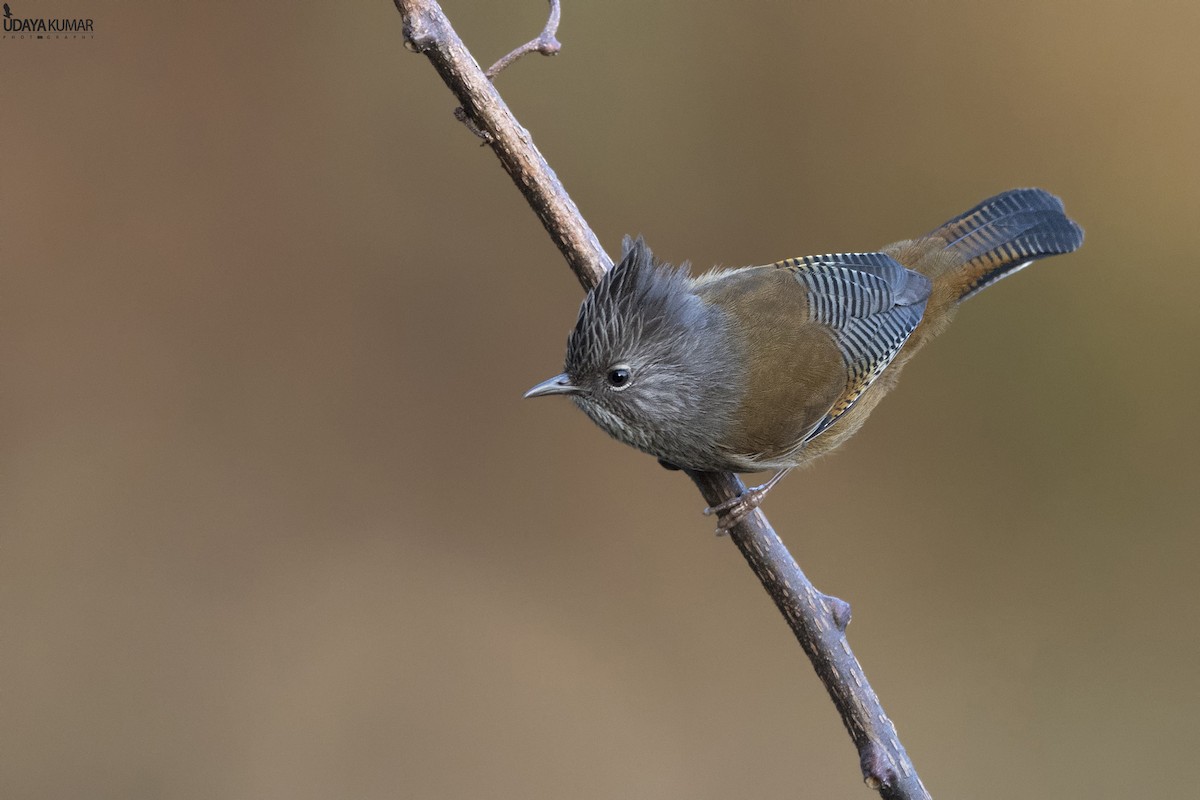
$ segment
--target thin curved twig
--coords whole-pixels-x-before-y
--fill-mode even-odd
[[[496,62],[484,73],[489,80],[493,80],[502,71],[526,54],[535,51],[547,56],[556,55],[561,49],[561,43],[557,40],[556,35],[561,16],[560,0],[549,0],[551,6],[548,21],[539,36],[508,53]],[[467,113],[463,106],[455,108],[453,114],[470,132],[482,140],[481,146],[491,144],[493,140],[489,132],[478,127]]]
[[[515,49],[494,63],[484,74],[490,79],[494,79],[498,74],[527,53],[535,51],[547,56],[554,56],[561,50],[561,45],[556,36],[561,16],[560,0],[549,0],[550,6],[549,18],[543,30],[539,36]]]
[[[402,16],[404,45],[408,50],[424,54],[454,94],[474,126],[491,137],[490,146],[535,212],[585,290],[594,285],[613,263],[550,167],[535,146],[529,133],[520,125],[451,26],[435,0],[393,0]]]
[[[848,643],[844,631],[850,619],[849,604],[817,591],[791,556],[759,508],[754,510],[730,530],[730,535],[792,629],[835,704],[859,753],[864,781],[888,800],[926,800],[930,797]],[[464,116],[480,131],[535,212],[586,291],[613,265],[554,173],[450,25],[435,0],[393,0],[402,17],[405,47],[425,54],[462,105]],[[711,507],[745,490],[738,476],[727,473],[687,472]]]

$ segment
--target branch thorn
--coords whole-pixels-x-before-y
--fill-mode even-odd
[[[481,128],[475,123],[462,106],[457,106],[453,112],[456,119],[462,123],[472,133],[482,140],[480,147],[490,144],[494,141],[494,137],[487,131]]]

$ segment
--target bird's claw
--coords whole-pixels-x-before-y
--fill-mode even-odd
[[[731,529],[742,521],[761,504],[766,494],[764,487],[754,487],[716,505],[705,508],[703,512],[706,516],[717,515],[717,521],[716,535],[721,536],[727,535]]]

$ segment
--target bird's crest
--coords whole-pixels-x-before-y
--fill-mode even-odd
[[[692,292],[692,281],[684,267],[673,267],[656,261],[650,249],[640,236],[636,239],[626,236],[623,242],[623,257],[589,293],[581,307],[576,325],[568,340],[567,357],[568,371],[597,365],[597,359],[617,357],[625,350],[642,341],[647,332],[677,325],[687,325],[695,311],[698,300]]]

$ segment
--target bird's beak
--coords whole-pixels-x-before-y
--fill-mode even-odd
[[[564,373],[537,384],[524,394],[525,398],[562,394],[580,394],[580,388],[572,384],[568,375]]]

